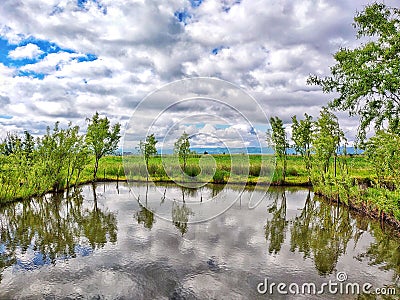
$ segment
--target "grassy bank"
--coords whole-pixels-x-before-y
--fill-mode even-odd
[[[333,169],[325,175],[313,174],[313,187],[315,192],[326,197],[331,200],[338,201],[364,212],[372,216],[386,219],[393,223],[400,221],[400,208],[398,202],[400,196],[398,191],[381,188],[374,186],[373,168],[363,155],[340,157],[342,163],[338,165],[338,169],[345,162],[347,171],[338,170],[336,178]],[[200,166],[215,175],[211,176],[199,176],[201,180],[214,183],[224,183],[228,182],[252,184],[256,183],[278,185],[309,185],[308,174],[301,156],[288,156],[287,171],[285,182],[282,177],[282,169],[279,163],[274,172],[275,161],[273,156],[249,155],[251,156],[239,155],[213,155],[205,159],[200,156],[192,156],[187,159],[186,172],[187,176],[196,176],[200,174],[201,170]],[[153,181],[164,182],[178,181],[182,180],[179,167],[171,156],[165,157],[156,156],[149,159],[149,179]],[[101,159],[97,175],[97,181],[104,181],[127,180],[122,156],[106,156]],[[16,191],[0,202],[6,202],[22,199],[53,190],[50,186],[38,192],[33,191],[27,183],[15,181]],[[143,158],[139,156],[131,156],[128,165],[131,174],[128,176],[130,180],[145,181],[147,173]],[[72,180],[73,184],[83,184],[93,181],[93,173],[94,157],[83,168],[77,181]]]
[[[249,184],[256,183],[259,178],[261,182],[270,183],[276,185],[308,185],[308,174],[301,156],[288,156],[288,166],[285,181],[282,181],[282,168],[278,165],[270,181],[274,167],[273,156],[249,155],[249,167],[247,167],[246,157],[239,154],[237,155],[213,155],[216,165],[215,175],[210,181],[216,183],[222,183],[227,182],[229,178],[234,182],[244,182]],[[122,157],[114,156],[108,156],[101,159],[98,175],[99,179],[112,180],[121,179],[126,180],[122,161]],[[349,169],[348,177],[353,178],[361,182],[368,182],[374,179],[372,168],[363,156],[348,156],[345,158]],[[166,173],[163,163],[169,165],[168,158],[152,157],[149,162],[149,178],[154,181],[171,181],[171,179]],[[130,162],[133,166],[133,172],[129,179],[139,180],[146,180],[146,166],[144,165],[143,158],[139,156],[134,156],[130,158]],[[200,156],[195,156],[188,159],[186,170],[186,174],[190,176],[195,176],[199,174],[201,169],[199,165],[200,160]],[[91,175],[90,168],[86,168],[82,177],[91,180]],[[211,162],[206,161],[205,167],[213,168]]]
[[[336,175],[333,167],[326,173],[312,172],[312,180],[314,192],[336,203],[340,202],[352,208],[373,218],[378,218],[385,222],[389,223],[400,229],[400,207],[399,203],[400,193],[398,189],[379,186],[372,166],[363,155],[338,157]],[[248,162],[246,157],[239,155],[213,155],[215,162],[215,175],[211,178],[202,178],[211,183],[223,183],[227,182],[253,184],[258,182],[262,184],[281,185],[291,186],[310,185],[303,159],[299,155],[288,156],[286,177],[284,182],[282,175],[282,168],[279,164],[273,173],[274,160],[272,156],[251,155]],[[172,172],[172,178],[164,171],[173,162],[169,162],[170,157],[152,157],[149,162],[149,179],[153,181],[166,182],[182,179],[176,173]],[[106,180],[127,179],[124,172],[122,157],[109,156],[102,159],[99,179]],[[146,181],[146,168],[140,156],[130,157],[130,162],[133,166],[133,173],[129,176],[130,180]],[[187,175],[192,176],[200,175],[200,164],[204,168],[212,168],[212,161],[201,162],[199,155],[188,159],[186,169]],[[84,178],[90,180],[90,170],[85,170]],[[330,165],[334,166],[333,158]]]

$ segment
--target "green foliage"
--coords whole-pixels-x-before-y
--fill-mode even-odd
[[[312,164],[311,163],[311,148],[312,142],[313,126],[312,117],[305,113],[303,120],[298,121],[296,115],[292,117],[292,139],[294,143],[294,147],[297,153],[300,153],[304,161],[310,182]]]
[[[102,118],[101,119],[97,111],[88,121],[88,125],[86,137],[86,143],[91,151],[95,157],[95,163],[94,167],[93,176],[94,180],[96,179],[97,175],[99,160],[105,155],[114,153],[118,149],[118,145],[120,138],[120,123],[114,124],[111,128],[110,123],[107,117]]]
[[[313,141],[313,146],[312,150],[315,154],[315,161],[322,169],[323,173],[328,173],[330,158],[337,155],[337,151],[339,147],[341,142],[345,140],[344,134],[342,130],[340,129],[337,117],[333,113],[329,112],[327,108],[324,107],[320,112],[320,116],[315,123],[315,129],[312,135]]]
[[[283,125],[283,121],[278,117],[271,117],[270,120],[271,128],[267,132],[267,141],[268,145],[274,149],[275,156],[280,160],[283,161],[283,171],[282,173],[283,177],[283,181],[285,181],[287,164],[287,149],[289,146],[289,144],[284,126]]]
[[[360,116],[359,138],[364,141],[366,131],[370,124],[374,124],[378,130],[386,119],[394,127],[399,127],[400,115],[400,58],[398,54],[400,50],[400,10],[396,8],[390,8],[381,3],[374,3],[365,7],[364,11],[357,13],[353,24],[357,31],[357,37],[368,41],[353,49],[341,48],[334,56],[337,63],[331,67],[331,76],[320,78],[314,75],[309,77],[308,83],[320,85],[325,93],[339,93],[337,97],[330,103],[330,107],[348,112],[352,115]]]
[[[399,187],[400,181],[400,136],[393,132],[386,130],[378,130],[376,135],[370,138],[366,145],[366,149],[365,154],[375,171],[379,185],[383,185],[391,180]]]
[[[188,135],[185,131],[178,139],[174,144],[174,153],[180,158],[178,159],[183,161],[183,170],[185,173],[186,169],[187,159],[190,153],[190,146],[189,137]]]
[[[87,164],[89,153],[83,141],[83,137],[77,133],[80,131],[78,126],[73,127],[70,123],[66,129],[60,128],[58,121],[51,130],[49,126],[45,135],[35,141],[31,134],[27,132],[21,137],[16,134],[8,134],[5,140],[2,144],[2,149],[5,150],[0,156],[0,202],[7,201],[17,198],[24,198],[34,195],[38,195],[52,190],[56,191],[65,188],[69,188],[74,179],[76,185],[86,164]]]
[[[157,152],[156,145],[158,141],[155,139],[154,133],[148,136],[147,136],[145,141],[140,141],[139,145],[139,149],[141,153],[144,157],[146,165],[147,171],[149,168],[149,158],[157,154]]]
[[[229,177],[229,172],[221,170],[216,170],[215,174],[213,176],[213,183],[226,183],[227,181],[227,177]]]

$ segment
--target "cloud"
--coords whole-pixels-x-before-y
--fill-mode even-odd
[[[65,124],[70,120],[85,127],[84,117],[89,117],[97,110],[108,115],[112,122],[126,122],[142,99],[153,91],[169,82],[196,76],[217,77],[231,82],[243,88],[256,98],[268,116],[277,115],[289,124],[291,115],[302,115],[306,112],[316,117],[321,106],[326,105],[333,95],[326,95],[317,87],[306,85],[306,80],[310,73],[325,75],[329,74],[329,66],[335,63],[331,55],[342,46],[351,47],[357,44],[354,29],[351,25],[356,10],[361,10],[367,2],[312,0],[286,1],[258,0],[228,1],[206,0],[192,2],[185,0],[135,1],[111,0],[78,2],[73,0],[57,1],[31,0],[22,1],[4,0],[0,8],[0,36],[16,47],[8,53],[9,64],[0,64],[0,95],[7,97],[9,103],[2,107],[2,114],[18,116],[9,121],[19,130],[34,128],[41,134],[38,124],[51,123],[58,120]],[[153,103],[137,120],[135,138],[147,131],[142,121],[156,116],[164,108],[162,99]],[[250,117],[255,124],[266,125],[266,119],[257,117],[251,112],[254,106],[232,95],[229,102]],[[212,110],[234,123],[237,117],[228,110],[210,106],[203,111]],[[199,102],[171,114],[173,118],[180,119],[189,111],[199,111]],[[355,132],[347,122],[346,114],[341,114],[339,119],[349,130],[349,137]],[[12,63],[12,59],[20,61],[27,58],[35,60],[18,65]],[[205,87],[197,87],[203,90],[203,96],[215,92]],[[183,21],[178,12],[184,12],[188,17]],[[387,5],[396,5],[395,1],[387,1]],[[40,45],[39,40],[47,43],[48,47]]]
[[[8,56],[13,59],[15,60],[22,59],[33,59],[38,58],[41,54],[45,53],[36,45],[31,43],[28,44],[17,48],[9,52]]]

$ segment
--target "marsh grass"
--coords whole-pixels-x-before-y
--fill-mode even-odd
[[[279,164],[275,170],[275,158],[270,155],[238,155],[213,155],[204,160],[202,154],[188,157],[185,173],[187,179],[217,183],[238,182],[253,184],[258,182],[291,185],[304,185],[308,183],[308,176],[301,157],[293,155],[288,157],[288,168],[285,182],[282,182],[282,170]],[[145,181],[148,175],[150,180],[157,181],[182,181],[182,169],[180,165],[176,165],[176,160],[169,156],[164,157],[158,156],[150,158],[148,171],[141,156],[134,155],[123,158],[119,156],[104,156],[100,161],[98,172],[98,180],[132,180]],[[0,202],[4,202],[27,198],[34,195],[40,195],[53,189],[47,177],[37,178],[36,174],[40,174],[39,170],[30,170],[28,166],[13,166],[7,162],[7,157],[0,157],[1,167],[0,172]],[[373,169],[363,156],[349,156],[345,158],[349,171],[348,177],[359,180],[372,179]],[[85,183],[93,181],[93,169],[94,157],[91,157],[77,179],[74,175],[71,181],[72,185]],[[61,189],[66,187],[66,182],[61,175],[58,184]]]

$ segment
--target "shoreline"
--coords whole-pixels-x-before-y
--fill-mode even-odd
[[[355,212],[372,220],[381,222],[381,226],[386,225],[392,228],[399,237],[400,235],[400,221],[382,211],[368,205],[363,201],[360,202],[348,201],[350,203],[345,203],[339,199],[333,198],[318,192],[314,192],[314,194],[322,198],[330,204],[335,206],[342,205]],[[10,204],[26,201],[36,197],[42,197],[47,194],[64,193],[70,189],[90,184],[105,183],[120,183],[118,182],[127,183],[131,182],[140,183],[145,183],[148,181],[144,179],[127,180],[127,179],[123,177],[121,178],[99,178],[95,181],[91,180],[84,181],[69,187],[69,189],[65,188],[57,191],[51,190],[46,192],[41,195],[33,195],[27,198],[17,198],[0,204],[0,207],[4,207]],[[313,185],[308,182],[293,183],[287,182],[259,182],[249,181],[245,182],[235,181],[230,182],[208,182],[205,184],[224,185],[232,186],[235,185],[255,186],[268,187],[297,187],[313,189]],[[154,183],[161,183],[178,184],[183,182],[170,180],[152,179],[148,180]],[[191,183],[201,183],[197,181]]]

